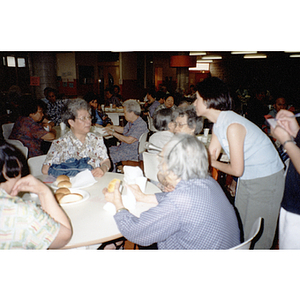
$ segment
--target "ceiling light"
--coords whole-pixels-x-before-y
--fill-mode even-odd
[[[203,60],[205,59],[203,59],[199,59],[201,60],[197,60],[197,63],[212,63],[213,61],[214,60],[208,59]]]
[[[203,56],[202,59],[205,60],[218,59],[222,59],[222,56],[210,55],[205,55],[207,56]]]
[[[230,53],[234,55],[237,54],[255,54],[258,52],[256,51],[233,51]]]
[[[263,54],[248,54],[243,56],[245,57],[243,58],[248,59],[254,59],[263,58],[267,58],[267,55]]]
[[[191,56],[199,56],[206,55],[206,52],[201,52],[197,51],[199,52],[195,51],[192,51],[188,54]]]
[[[300,56],[300,54],[293,54],[288,57],[295,58],[299,58]]]

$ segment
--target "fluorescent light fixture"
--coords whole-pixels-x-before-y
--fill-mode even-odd
[[[263,54],[248,54],[243,56],[245,57],[243,58],[248,59],[254,59],[263,58],[267,58],[267,55]]]
[[[196,63],[212,63],[213,61],[214,60],[208,59],[204,59],[206,60],[201,59],[196,61],[198,62]]]
[[[199,52],[195,51],[192,51],[188,54],[191,56],[199,56],[206,55],[206,52],[201,52],[197,51]]]
[[[300,51],[283,51],[286,53],[300,53]]]
[[[256,51],[233,51],[230,53],[234,55],[237,54],[255,54],[258,52]]]
[[[209,71],[209,63],[197,62],[196,67],[191,67],[190,66],[189,71]]]
[[[288,57],[295,58],[299,58],[300,56],[300,54],[293,54]]]
[[[202,59],[205,60],[220,59],[222,59],[222,56],[212,55],[205,55],[207,56],[203,56]]]

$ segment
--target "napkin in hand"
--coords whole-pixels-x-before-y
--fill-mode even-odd
[[[147,178],[143,176],[143,172],[142,171],[139,167],[125,166],[124,167],[124,183],[129,184],[137,184],[140,188],[143,193],[145,192]],[[124,187],[124,191],[123,195],[126,196],[124,200],[125,200],[125,204],[123,201],[124,206],[127,208],[126,205],[134,208],[136,204],[136,200],[133,193],[132,192],[128,187]]]
[[[92,174],[90,170],[87,169],[79,173],[74,177],[70,179],[70,180],[72,184],[72,188],[81,188],[85,187],[90,186],[97,182]]]

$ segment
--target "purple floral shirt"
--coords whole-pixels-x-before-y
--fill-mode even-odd
[[[41,150],[42,137],[48,133],[43,127],[42,125],[36,122],[30,117],[19,117],[16,121],[13,128],[9,138],[10,139],[20,140],[28,149],[28,158],[41,155],[45,154]]]

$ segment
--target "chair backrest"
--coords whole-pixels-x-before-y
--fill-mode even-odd
[[[19,149],[21,151],[27,160],[28,152],[28,148],[25,146],[24,146],[22,142],[18,140],[6,139],[7,142],[12,145]]]
[[[142,134],[139,139],[139,147],[138,151],[139,153],[140,154],[146,150],[145,145],[147,138],[148,132],[146,132]]]
[[[33,176],[37,176],[42,175],[41,169],[42,169],[43,162],[45,161],[46,155],[42,155],[40,156],[32,157],[28,159],[28,164],[30,172]]]
[[[119,124],[119,114],[117,113],[107,113],[106,111],[106,113],[113,123],[113,125],[114,125],[118,126]]]
[[[253,249],[256,242],[258,241],[262,234],[263,230],[263,223],[264,219],[261,217],[259,217],[254,223],[251,229],[248,239],[244,242],[230,249],[231,250],[246,250]]]
[[[14,124],[15,123],[8,123],[6,124],[2,124],[2,130],[4,139],[9,139],[9,137],[12,131]]]
[[[151,180],[158,182],[158,178],[157,177],[159,161],[158,162],[157,154],[155,153],[143,152],[144,171],[145,177]]]
[[[153,123],[153,119],[149,116],[151,115],[147,115],[148,129],[153,132],[155,132],[158,130],[154,127]]]

